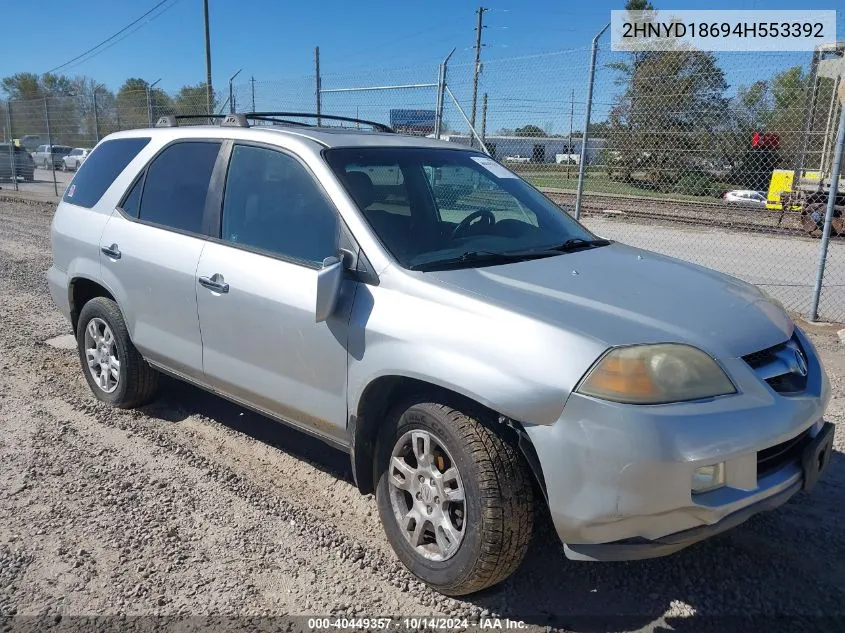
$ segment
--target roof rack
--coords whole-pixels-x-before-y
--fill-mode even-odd
[[[395,133],[392,127],[385,124],[357,118],[313,113],[287,112],[247,112],[249,113],[168,115],[160,116],[154,127],[178,127],[181,120],[198,119],[222,119],[219,124],[224,127],[250,127],[249,120],[255,120],[307,127],[315,127],[311,124],[285,119],[279,117],[310,118],[320,120],[338,121],[363,124],[370,126],[374,129],[382,132]]]
[[[306,127],[314,127],[313,124],[278,118],[274,116],[264,116],[260,114],[256,115],[250,115],[246,118],[250,120],[262,121],[287,125]]]
[[[187,115],[162,115],[156,122],[155,127],[178,127],[181,120],[198,119],[221,119],[220,125],[226,127],[249,127],[247,120],[242,114],[189,114]]]
[[[242,115],[248,119],[265,120],[274,121],[278,117],[311,118],[311,119],[347,122],[367,125],[381,132],[394,133],[394,129],[385,124],[359,118],[331,115],[311,113],[293,112],[247,112]],[[301,125],[313,126],[314,125],[287,121],[278,121],[280,122],[291,123]]]

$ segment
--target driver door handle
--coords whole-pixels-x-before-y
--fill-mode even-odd
[[[198,278],[198,283],[204,287],[214,292],[221,293],[228,293],[229,289],[229,284],[225,282],[223,276],[218,273],[216,273],[210,277],[206,277],[202,276]]]

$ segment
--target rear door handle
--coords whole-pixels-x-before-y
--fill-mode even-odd
[[[108,247],[102,247],[101,252],[105,255],[113,259],[121,259],[121,253],[119,249],[117,244],[112,244]]]
[[[225,282],[223,276],[218,273],[216,273],[210,277],[198,277],[198,283],[204,287],[214,292],[221,293],[228,293],[229,289],[229,284]]]

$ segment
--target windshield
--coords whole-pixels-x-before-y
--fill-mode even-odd
[[[67,146],[58,146],[54,145],[52,149],[52,152],[58,154],[69,154],[72,150],[72,148]]]
[[[359,207],[381,241],[403,267],[424,270],[435,269],[439,264],[464,267],[502,264],[521,259],[562,254],[566,250],[556,250],[570,240],[593,241],[595,237],[542,194],[495,161],[477,152],[451,149],[366,147],[329,149],[325,153],[326,159]]]

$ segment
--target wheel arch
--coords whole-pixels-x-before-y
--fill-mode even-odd
[[[362,494],[370,494],[374,492],[377,481],[375,450],[377,437],[385,417],[396,404],[413,396],[424,394],[436,401],[453,407],[497,427],[497,432],[508,434],[517,445],[528,463],[535,483],[545,498],[547,498],[545,481],[537,452],[520,422],[502,415],[487,405],[470,396],[422,379],[396,374],[379,376],[368,383],[362,392],[354,412],[350,415],[348,428],[349,434],[351,466],[355,483]]]
[[[85,276],[76,276],[70,280],[68,287],[68,297],[70,309],[71,321],[74,333],[77,329],[79,316],[85,304],[95,297],[105,297],[117,303],[113,293],[101,283]]]

